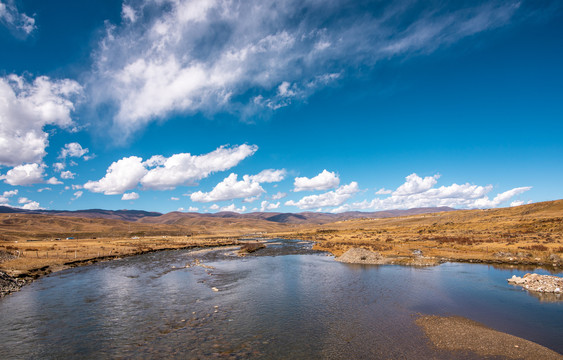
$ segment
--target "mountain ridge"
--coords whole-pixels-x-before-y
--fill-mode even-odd
[[[28,210],[6,206],[0,206],[0,213],[9,213],[32,214],[87,218],[93,218],[110,219],[134,222],[160,224],[172,224],[180,222],[186,224],[197,219],[211,219],[215,218],[263,220],[276,223],[299,224],[309,223],[314,224],[321,224],[338,221],[365,218],[384,218],[459,210],[448,207],[435,207],[389,210],[370,212],[353,211],[340,213],[306,212],[294,213],[270,212],[262,212],[242,213],[230,212],[204,213],[175,211],[167,213],[153,212],[141,210],[116,210],[94,209],[72,210]]]

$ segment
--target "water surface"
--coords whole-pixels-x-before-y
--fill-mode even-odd
[[[394,266],[367,266],[342,264],[323,253],[312,251],[310,243],[280,240],[248,257],[238,258],[229,248],[202,252],[183,250],[153,253],[62,271],[36,281],[19,292],[0,300],[0,358],[221,358],[270,358],[274,359],[317,358],[349,359],[354,358],[478,358],[469,353],[454,354],[434,349],[413,321],[418,313],[465,316],[496,329],[533,341],[563,353],[563,302],[544,302],[505,281],[514,274],[521,276],[525,271],[470,264],[447,264],[426,268]],[[196,265],[196,259],[207,267]]]

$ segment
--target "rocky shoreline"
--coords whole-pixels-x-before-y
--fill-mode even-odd
[[[19,290],[19,289],[30,281],[28,279],[16,278],[9,275],[4,272],[0,271],[0,298],[11,293]]]
[[[51,265],[36,269],[29,270],[24,272],[16,272],[16,275],[11,275],[1,270],[0,271],[0,298],[20,290],[24,285],[28,284],[41,277],[51,273],[75,267],[88,265],[101,262],[119,259],[127,257],[141,255],[149,253],[171,250],[181,250],[199,248],[205,248],[226,247],[231,246],[236,243],[227,243],[225,244],[215,244],[211,246],[192,245],[181,247],[176,247],[156,249],[144,250],[129,254],[107,256],[103,256],[92,258],[72,261],[62,264]]]
[[[525,289],[530,291],[542,293],[552,293],[559,296],[563,293],[563,278],[557,276],[533,274],[527,273],[523,277],[519,277],[515,275],[508,279],[508,283],[516,285],[521,286]]]

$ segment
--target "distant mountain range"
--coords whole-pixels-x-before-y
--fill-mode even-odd
[[[157,212],[150,212],[139,210],[113,210],[93,209],[70,211],[48,210],[27,210],[5,206],[0,206],[0,213],[40,214],[45,215],[84,218],[96,218],[155,224],[171,224],[180,225],[201,224],[218,219],[228,219],[239,220],[243,219],[267,221],[284,224],[323,224],[332,222],[363,218],[384,218],[450,211],[457,210],[449,207],[416,208],[404,210],[394,210],[371,212],[350,211],[336,214],[328,213],[309,212],[293,213],[265,212],[257,212],[240,214],[233,212],[204,213],[184,212],[172,212],[164,214]]]

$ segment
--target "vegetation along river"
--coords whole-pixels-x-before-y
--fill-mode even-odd
[[[236,249],[184,250],[158,252],[62,271],[40,279],[17,292],[0,300],[0,358],[44,359],[61,358],[252,358],[292,359],[409,358],[479,358],[471,352],[454,354],[435,348],[415,322],[419,314],[458,315],[480,322],[494,329],[536,342],[558,352],[563,353],[563,302],[535,296],[506,282],[513,274],[521,276],[527,271],[512,269],[500,269],[484,265],[449,263],[433,267],[364,266],[339,263],[324,253],[313,251],[310,243],[290,240],[272,240],[267,247],[245,257],[236,256]]]

